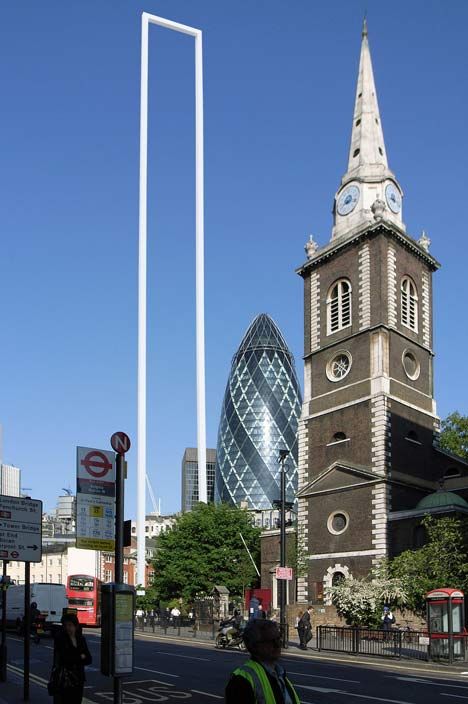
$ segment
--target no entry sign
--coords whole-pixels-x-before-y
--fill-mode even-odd
[[[114,453],[110,451],[83,447],[77,447],[77,513],[76,546],[85,549],[113,551],[115,547],[115,482],[116,478]]]

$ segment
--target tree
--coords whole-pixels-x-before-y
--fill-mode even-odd
[[[296,523],[296,529],[294,533],[287,534],[286,545],[286,561],[287,565],[293,568],[294,577],[297,590],[297,582],[298,578],[307,576],[308,570],[308,555],[306,547],[304,529]]]
[[[444,449],[463,458],[468,459],[468,416],[460,414],[457,410],[446,417],[441,423],[440,446]]]
[[[173,528],[161,534],[155,559],[153,585],[159,599],[164,600],[181,597],[187,602],[191,602],[198,593],[210,593],[215,584],[227,586],[232,596],[242,596],[244,589],[255,581],[256,573],[240,537],[242,533],[257,565],[260,557],[260,530],[253,526],[249,514],[243,509],[225,504],[209,504],[199,503],[192,511],[181,515],[177,520]]]
[[[154,587],[151,585],[146,587],[144,596],[136,596],[136,607],[145,611],[149,611],[155,608],[157,604],[157,595]]]
[[[391,574],[395,577],[402,579],[407,595],[407,607],[420,614],[425,614],[425,594],[433,588],[451,587],[466,590],[468,586],[468,522],[466,518],[444,517],[437,519],[431,516],[427,516],[421,521],[427,532],[428,541],[423,547],[417,550],[407,550],[393,560],[390,565]]]
[[[383,560],[366,579],[356,579],[350,578],[341,580],[338,584],[327,589],[327,595],[331,596],[332,601],[340,615],[344,617],[348,625],[379,627],[383,605],[388,604],[395,606],[403,606],[408,598],[401,578],[390,576],[387,563]]]

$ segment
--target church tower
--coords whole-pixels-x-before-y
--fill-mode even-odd
[[[434,445],[437,439],[438,423],[433,392],[432,273],[440,266],[429,252],[430,241],[424,233],[417,240],[408,234],[402,218],[403,192],[393,172],[389,169],[369,47],[367,25],[364,21],[348,166],[334,198],[331,241],[321,248],[311,239],[306,245],[307,261],[297,270],[304,281],[305,339],[304,362],[304,398],[299,433],[299,531],[308,555],[309,573],[298,581],[298,601],[320,601],[326,587],[344,576],[364,577],[381,558],[397,552],[392,525],[393,518],[413,509],[435,486],[442,470]]]

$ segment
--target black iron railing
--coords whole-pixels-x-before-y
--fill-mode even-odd
[[[153,615],[135,616],[135,630],[141,632],[152,633],[158,635],[171,635],[179,637],[192,638],[205,638],[208,640],[213,640],[217,629],[217,623],[211,619],[192,619],[181,617],[170,617]]]
[[[430,637],[427,631],[393,628],[386,630],[356,627],[317,626],[317,650],[344,652],[351,654],[395,658],[426,660],[455,660],[464,661],[468,650],[468,638],[464,636],[444,639],[437,639]]]

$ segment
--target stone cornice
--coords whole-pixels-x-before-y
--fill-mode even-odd
[[[310,358],[318,353],[326,350],[330,348],[346,344],[351,339],[373,332],[380,329],[397,334],[398,335],[409,343],[427,352],[433,357],[436,356],[431,347],[428,347],[419,341],[412,338],[399,328],[391,326],[383,322],[378,323],[356,331],[346,336],[332,341],[319,347],[303,356],[303,360]]]
[[[313,268],[322,263],[331,257],[337,252],[357,243],[362,240],[372,238],[377,235],[382,233],[390,236],[401,244],[414,254],[424,261],[433,272],[439,268],[441,264],[411,237],[392,223],[380,222],[371,224],[362,229],[361,227],[356,231],[351,233],[346,237],[341,237],[333,240],[323,247],[319,249],[313,257],[295,270],[297,274],[303,277]]]

